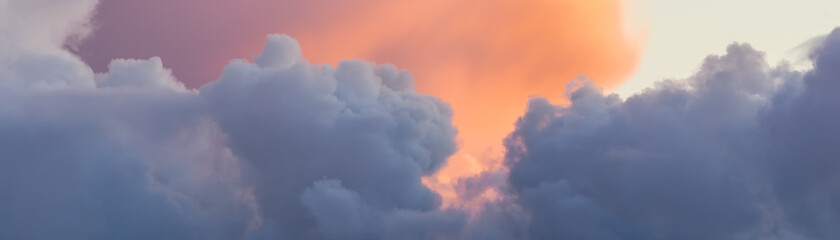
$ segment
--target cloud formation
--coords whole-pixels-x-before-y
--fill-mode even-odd
[[[840,156],[836,146],[840,143],[838,99],[836,93],[840,86],[840,31],[836,29],[813,53],[814,69],[803,73],[792,71],[785,63],[771,68],[765,61],[763,55],[746,44],[732,44],[725,55],[708,57],[698,72],[688,79],[662,81],[657,86],[623,100],[615,95],[606,95],[587,79],[571,82],[567,92],[571,105],[553,105],[541,97],[531,100],[527,112],[518,122],[517,129],[506,141],[510,192],[531,217],[528,233],[532,239],[826,239],[840,237],[837,227],[840,219],[839,201]]]
[[[46,0],[25,1],[21,0],[0,0],[0,53],[0,65],[4,66],[0,70],[0,93],[8,93],[19,90],[59,88],[70,86],[94,86],[92,79],[93,71],[76,56],[66,51],[62,48],[68,38],[84,38],[90,31],[87,21],[97,2],[93,0],[54,1]]]
[[[279,32],[294,36],[305,49],[304,56],[313,63],[329,63],[335,65],[342,60],[359,58],[409,69],[418,80],[416,86],[418,92],[435,95],[450,104],[456,113],[452,119],[459,129],[460,151],[448,166],[431,179],[440,183],[433,189],[447,192],[456,178],[491,167],[481,161],[470,161],[491,152],[501,158],[503,138],[512,131],[516,119],[533,93],[558,101],[563,99],[562,89],[567,80],[585,71],[604,87],[615,87],[632,74],[640,60],[644,40],[641,32],[625,23],[626,1],[622,0],[485,0],[481,2],[470,0],[356,0],[351,2],[339,0],[315,0],[305,1],[283,0],[219,1],[193,0],[103,0],[93,20],[97,32],[79,46],[78,54],[99,73],[115,58],[150,58],[159,55],[177,78],[189,87],[197,88],[218,78],[225,64],[232,58],[249,58],[260,52],[265,34]],[[443,194],[447,200],[455,194]]]
[[[143,60],[112,60],[108,72],[97,74],[65,48],[64,41],[30,41],[52,36],[67,38],[85,35],[83,29],[96,1],[75,1],[77,5],[90,6],[74,14],[33,25],[4,25],[0,45],[13,51],[3,55],[0,107],[0,239],[338,239],[349,237],[383,239],[430,239],[458,233],[466,218],[460,212],[439,210],[440,197],[422,184],[421,177],[435,173],[456,150],[450,107],[434,97],[414,93],[413,78],[404,70],[357,60],[338,63],[337,67],[310,64],[301,57],[298,42],[284,35],[270,35],[264,51],[255,61],[233,60],[218,81],[190,91],[164,68],[160,57]],[[10,23],[18,23],[42,12],[62,13],[65,1],[3,1],[0,10]],[[80,23],[54,29],[65,22]],[[31,31],[31,36],[17,34]]]
[[[253,60],[232,60],[217,81],[190,90],[166,69],[161,58],[112,60],[107,72],[97,74],[67,49],[69,40],[83,38],[91,31],[87,21],[97,2],[86,0],[0,0],[0,122],[0,239],[554,239],[831,239],[840,237],[840,173],[840,127],[840,96],[840,30],[835,30],[813,50],[814,69],[804,72],[793,71],[787,65],[769,66],[761,53],[744,44],[729,45],[726,55],[707,57],[699,71],[688,79],[664,81],[642,93],[625,99],[605,94],[585,76],[567,86],[568,105],[555,105],[543,98],[534,98],[506,142],[505,167],[457,181],[458,197],[469,202],[495,190],[498,196],[472,209],[441,208],[441,197],[422,183],[421,178],[437,173],[457,150],[450,106],[435,97],[416,93],[412,77],[407,71],[359,60],[341,61],[336,66],[309,64],[296,40],[284,35],[269,35],[262,52]]]
[[[235,239],[244,234],[254,215],[249,199],[242,195],[237,162],[223,147],[223,135],[207,115],[205,102],[196,94],[150,87],[155,85],[184,87],[161,67],[160,59],[142,60],[117,60],[111,66],[112,72],[98,76],[77,57],[64,50],[64,38],[84,36],[87,19],[96,1],[27,1],[0,1],[0,11],[3,17],[0,44],[5,50],[0,65],[0,191],[0,239]]]
[[[440,205],[440,197],[422,184],[421,177],[435,173],[456,150],[455,139],[456,132],[451,122],[452,110],[438,99],[413,92],[412,78],[408,73],[387,65],[376,66],[364,61],[347,61],[339,63],[337,67],[311,65],[301,57],[297,42],[287,36],[273,35],[268,38],[265,50],[252,64],[238,59],[229,64],[219,80],[201,87],[199,94],[210,102],[214,116],[227,136],[228,143],[234,154],[254,168],[249,172],[266,227],[296,240],[317,232],[329,239],[356,238],[382,238],[388,234],[385,223],[407,228],[437,228],[450,226],[423,225],[428,214]],[[414,226],[404,225],[403,221],[415,221]],[[426,234],[427,230],[413,229],[419,234]]]

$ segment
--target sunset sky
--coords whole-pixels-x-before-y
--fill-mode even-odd
[[[0,224],[0,239],[406,239],[840,239],[840,97],[840,28],[840,0],[731,0],[480,0],[308,0],[0,0]]]
[[[402,1],[368,0],[351,2],[326,0],[295,3],[288,1],[224,1],[182,0],[172,4],[167,0],[145,1],[104,1],[93,22],[98,31],[79,47],[80,54],[95,70],[104,71],[110,59],[161,57],[177,78],[192,88],[215,80],[225,64],[232,58],[250,58],[260,51],[266,33],[286,33],[300,41],[304,56],[311,62],[335,64],[342,60],[358,58],[397,66],[412,72],[418,92],[437,96],[453,106],[460,150],[449,163],[449,167],[437,176],[447,183],[458,177],[479,173],[502,158],[502,139],[513,130],[514,124],[531,95],[545,96],[555,101],[564,101],[563,89],[568,80],[584,74],[605,87],[614,88],[632,76],[640,61],[645,39],[643,26],[625,24],[628,14],[622,1],[536,1],[514,2],[504,0],[482,1]]]

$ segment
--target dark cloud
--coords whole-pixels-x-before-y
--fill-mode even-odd
[[[840,218],[840,180],[840,128],[836,124],[840,118],[840,98],[836,94],[840,87],[840,30],[835,30],[814,53],[814,69],[803,74],[792,70],[784,64],[772,68],[765,62],[763,54],[744,44],[730,45],[725,56],[709,56],[698,72],[689,79],[662,81],[655,87],[624,100],[615,95],[605,95],[585,78],[571,83],[568,94],[572,104],[565,106],[552,105],[542,98],[533,99],[513,134],[506,141],[511,195],[533,218],[528,230],[531,239],[785,239],[797,237],[809,239],[828,239],[840,237],[836,227]]]

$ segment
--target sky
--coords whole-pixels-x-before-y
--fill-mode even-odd
[[[641,25],[645,30],[647,42],[638,67],[632,76],[613,90],[623,96],[628,96],[650,86],[655,82],[663,79],[684,77],[695,71],[699,66],[698,60],[711,53],[723,54],[722,46],[735,42],[749,43],[767,54],[768,62],[775,64],[781,61],[788,61],[801,68],[808,68],[808,47],[800,47],[810,40],[826,35],[826,29],[831,29],[840,24],[840,17],[836,9],[840,8],[840,2],[829,0],[813,0],[801,1],[771,0],[767,1],[745,0],[726,1],[720,0],[701,1],[683,0],[636,0],[625,4],[628,18],[627,23]]]
[[[78,47],[79,55],[97,71],[103,71],[110,60],[116,58],[144,58],[160,56],[176,77],[190,87],[197,87],[216,79],[226,62],[234,58],[250,58],[259,52],[266,33],[285,33],[297,39],[303,48],[303,55],[312,62],[336,64],[341,60],[359,58],[381,63],[387,63],[409,70],[416,80],[417,91],[439,97],[451,105],[455,112],[453,119],[459,130],[459,152],[446,170],[430,181],[440,180],[446,189],[454,179],[490,168],[501,159],[502,139],[513,130],[513,125],[531,95],[541,95],[562,102],[565,82],[556,79],[571,79],[585,73],[604,86],[615,87],[634,72],[642,49],[642,38],[637,34],[628,34],[623,23],[622,1],[529,1],[521,3],[506,1],[394,1],[373,0],[351,3],[327,0],[294,3],[290,1],[249,1],[245,2],[184,0],[175,1],[152,0],[148,1],[103,1],[92,21],[97,31]],[[202,4],[200,11],[195,6]]]
[[[832,239],[840,237],[840,125],[840,96],[840,20],[836,1],[670,1],[648,0],[407,1],[149,0],[0,0],[0,239],[738,239]]]

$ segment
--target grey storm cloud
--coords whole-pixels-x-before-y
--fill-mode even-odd
[[[543,98],[532,99],[526,113],[518,122],[516,130],[506,140],[510,193],[532,218],[527,231],[531,239],[832,239],[840,237],[840,128],[840,69],[840,29],[833,31],[813,53],[814,69],[804,72],[793,71],[785,63],[771,68],[765,61],[763,54],[744,44],[732,44],[725,55],[708,57],[697,73],[688,79],[662,81],[652,88],[623,100],[615,95],[606,95],[586,79],[570,82],[568,93],[571,103],[567,105],[553,105]]]

